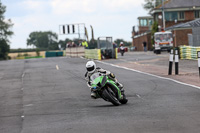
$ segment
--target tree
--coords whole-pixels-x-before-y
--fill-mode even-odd
[[[11,28],[13,25],[10,19],[6,20],[4,16],[4,14],[6,11],[6,6],[4,6],[1,2],[0,0],[0,60],[3,60],[8,59],[8,53],[10,48],[9,43],[10,43],[9,38],[10,37],[14,34],[13,33],[11,30]]]
[[[58,50],[58,41],[57,43],[58,36],[57,34],[50,31],[44,32],[38,31],[40,32],[34,32],[30,33],[29,38],[27,40],[27,45],[29,46],[33,45],[38,48],[53,50]]]
[[[157,7],[162,4],[162,0],[145,0],[145,4],[143,4],[143,8],[149,11],[149,14],[152,14],[153,9],[156,7]],[[169,0],[163,0],[165,2]]]
[[[159,22],[155,21],[152,26],[151,34],[152,36],[151,40],[151,44],[154,45],[154,33],[157,32],[158,32],[158,23]]]
[[[114,41],[117,45],[118,47],[122,41],[124,45],[127,46],[131,46],[133,44],[130,42],[128,42],[122,39],[117,39]]]
[[[93,49],[97,48],[97,40],[93,39],[92,38],[89,42],[89,49]]]
[[[145,0],[145,5],[144,3],[143,8],[149,11],[149,14],[151,14],[151,13],[154,8],[154,4],[155,0]]]
[[[8,59],[8,53],[10,49],[9,45],[7,44],[6,40],[1,39],[0,42],[0,60],[4,60]]]

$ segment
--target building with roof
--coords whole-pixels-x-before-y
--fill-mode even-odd
[[[162,19],[159,19],[159,15],[162,16],[162,10],[164,10],[165,22],[165,26],[166,28],[172,26],[176,24],[183,23],[196,19],[200,18],[200,0],[167,0],[169,1],[165,1],[164,6],[160,5],[156,7],[155,8],[152,13],[153,13],[154,21],[157,21],[158,23],[161,27],[163,26],[162,21]]]
[[[200,38],[200,32],[198,27],[200,27],[198,24],[200,19],[200,0],[166,0],[164,1],[164,5],[162,7],[162,4],[156,4],[157,2],[163,3],[159,1],[161,0],[157,0],[155,4],[156,5],[155,7],[152,12],[153,20],[154,22],[158,22],[159,28],[160,26],[159,32],[161,29],[161,27],[165,27],[166,32],[167,30],[172,32],[174,36],[174,46],[187,45],[192,45],[196,46],[200,45],[200,40],[194,38]],[[133,41],[132,42],[133,46],[137,47],[137,50],[143,50],[142,46],[141,45],[143,41],[146,41],[148,50],[152,48],[151,40],[152,36],[150,31],[142,32],[143,33],[141,34],[134,34],[138,32],[133,31],[132,34]],[[164,24],[163,22],[162,15],[162,11],[164,11]],[[140,27],[138,33],[141,33],[140,31]],[[196,41],[199,41],[199,45],[198,42]]]
[[[200,17],[199,19],[195,19],[195,20],[184,23],[180,23],[176,25],[170,26],[172,27],[168,27],[164,30],[168,31],[172,31],[174,35],[174,45],[175,47],[181,45],[199,46],[200,46]]]
[[[151,27],[153,23],[153,17],[151,16],[141,16],[143,17],[138,17],[138,24],[139,22],[138,29],[139,29],[138,32],[139,30],[138,34],[142,34],[143,33],[151,30]]]

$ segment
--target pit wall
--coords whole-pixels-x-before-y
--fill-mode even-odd
[[[101,60],[101,50],[99,49],[86,49],[83,47],[73,47],[69,48],[66,48],[65,53],[66,51],[65,55],[67,56],[74,57],[83,57],[83,55],[86,59],[90,59]],[[117,54],[118,50],[116,47],[115,52],[115,57],[117,60]]]
[[[85,54],[85,48],[83,47],[69,47],[71,48],[66,48],[65,53],[66,56],[74,57],[78,57],[86,55]]]
[[[92,59],[101,60],[101,50],[99,49],[86,49],[83,47],[74,47],[70,48],[66,48],[66,50],[62,51],[40,51],[40,56],[38,56],[37,57],[36,52],[29,52],[13,53],[9,53],[9,55],[11,58],[12,59],[23,59],[38,58],[55,57],[62,56],[79,57],[84,57],[88,59]],[[117,52],[118,54],[118,50],[116,47],[115,52],[115,58],[117,59],[118,57]],[[26,54],[27,54],[29,55],[27,56],[22,56]],[[20,54],[20,57],[17,56]]]

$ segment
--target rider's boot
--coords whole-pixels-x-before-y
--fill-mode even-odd
[[[97,97],[96,92],[92,91],[91,92],[91,98],[96,99]]]

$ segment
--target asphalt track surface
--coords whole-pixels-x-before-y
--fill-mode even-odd
[[[86,59],[78,58],[69,58],[64,57],[60,58],[35,59],[27,60],[22,60],[0,61],[0,133],[95,133],[180,133],[196,133],[200,131],[200,91],[199,89],[183,85],[167,80],[152,76],[143,74],[136,72],[119,68],[106,64],[100,62],[96,62],[98,66],[111,71],[115,74],[118,79],[124,86],[125,92],[129,100],[128,104],[119,106],[113,106],[112,104],[101,99],[94,100],[90,98],[90,91],[87,86],[84,78]],[[112,64],[113,60],[109,61],[106,62]]]

